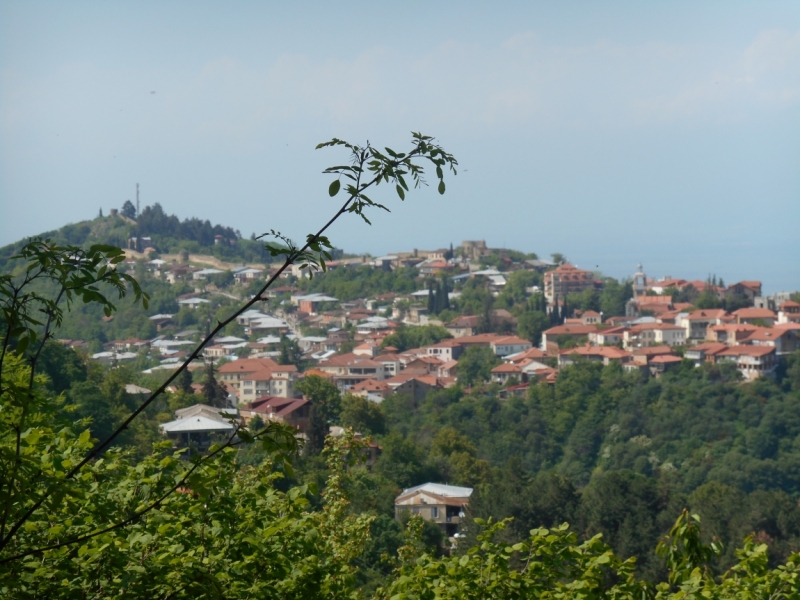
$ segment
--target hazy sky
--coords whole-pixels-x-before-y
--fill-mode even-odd
[[[122,206],[140,183],[142,206],[159,202],[169,212],[233,226],[247,236],[274,228],[299,239],[335,210],[321,169],[346,158],[335,150],[313,151],[316,143],[334,136],[403,149],[412,129],[436,136],[463,167],[443,197],[430,190],[409,195],[403,204],[388,188],[375,195],[392,206],[392,215],[375,215],[372,228],[350,218],[331,231],[337,247],[376,254],[411,248],[437,248],[469,238],[541,254],[562,251],[576,264],[617,276],[632,274],[640,260],[651,276],[761,278],[768,291],[800,288],[800,2],[363,2],[0,2],[0,245]]]

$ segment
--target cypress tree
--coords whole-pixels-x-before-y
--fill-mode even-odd
[[[429,283],[428,288],[428,314],[435,314],[435,301],[433,288],[431,283]]]

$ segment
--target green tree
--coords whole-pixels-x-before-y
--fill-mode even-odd
[[[136,208],[130,200],[126,200],[121,209],[120,213],[121,215],[130,219],[136,219],[137,215],[136,212]]]
[[[365,434],[384,434],[386,429],[385,418],[377,404],[363,397],[347,393],[342,398],[342,407],[340,421],[343,426]]]
[[[458,361],[458,379],[461,384],[467,386],[471,386],[482,382],[487,381],[491,378],[491,370],[496,366],[500,364],[500,360],[489,347],[473,346],[467,349]]]
[[[295,388],[311,400],[311,409],[307,434],[307,443],[305,448],[308,454],[314,455],[320,453],[324,447],[325,439],[328,434],[330,425],[336,423],[341,412],[341,398],[338,388],[328,380],[316,375],[308,375],[298,382]]]

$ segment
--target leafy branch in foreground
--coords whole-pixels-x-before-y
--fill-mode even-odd
[[[404,200],[408,176],[415,187],[425,185],[424,170],[416,161],[425,160],[434,165],[440,194],[445,192],[444,167],[456,174],[457,160],[434,142],[432,137],[413,132],[410,151],[398,153],[388,148],[381,152],[369,144],[358,146],[337,139],[321,144],[316,148],[343,146],[350,150],[350,164],[331,167],[323,171],[349,180],[345,187],[346,199],[330,219],[315,233],[309,234],[300,248],[278,232],[270,232],[286,245],[267,244],[271,256],[283,256],[284,262],[252,298],[215,326],[178,368],[104,440],[92,446],[79,461],[73,456],[60,464],[53,477],[42,479],[38,477],[20,482],[16,475],[23,453],[22,435],[29,414],[27,403],[34,386],[36,353],[31,362],[30,380],[25,394],[23,386],[15,385],[4,390],[10,393],[10,403],[20,409],[4,425],[3,437],[11,430],[16,433],[15,450],[0,466],[4,476],[10,475],[10,481],[2,488],[3,516],[0,531],[0,552],[4,551],[27,521],[46,503],[63,497],[65,483],[74,479],[86,465],[100,456],[158,396],[200,356],[204,347],[226,326],[262,299],[265,292],[290,265],[298,263],[307,268],[325,270],[332,246],[324,232],[344,213],[355,213],[369,223],[363,211],[372,207],[389,210],[366,195],[367,189],[394,181],[399,197]],[[146,306],[148,298],[132,277],[115,272],[112,266],[124,259],[124,251],[108,246],[94,246],[87,252],[71,247],[59,248],[54,258],[31,241],[19,256],[30,263],[21,284],[13,284],[10,276],[1,280],[3,292],[3,309],[9,324],[4,334],[2,359],[7,349],[12,348],[21,355],[36,337],[36,328],[44,326],[43,343],[50,334],[51,323],[59,324],[61,319],[59,304],[64,296],[69,303],[78,295],[86,302],[100,302],[107,314],[116,309],[101,292],[98,284],[106,282],[123,294],[128,283]],[[37,279],[48,279],[61,285],[53,301],[32,292],[23,292],[23,288]],[[44,307],[47,319],[43,322],[30,316],[37,304]],[[341,188],[340,178],[329,185],[329,196],[336,196]],[[32,465],[30,473],[37,473]]]

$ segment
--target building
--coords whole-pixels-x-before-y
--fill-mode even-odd
[[[732,322],[736,320],[723,309],[705,309],[694,311],[679,319],[678,324],[684,326],[686,330],[686,337],[687,341],[701,341],[705,339],[707,330],[710,325],[719,325]]]
[[[241,407],[240,415],[244,423],[247,424],[258,415],[264,422],[271,421],[282,422],[303,433],[307,430],[310,416],[311,401],[307,398],[292,398],[272,396],[267,395],[259,398]]]
[[[465,316],[459,317],[450,322],[445,325],[445,328],[456,338],[471,336],[476,333],[478,325],[478,317],[473,315],[474,316]]]
[[[623,341],[624,347],[628,349],[659,345],[677,346],[686,344],[686,329],[680,326],[657,322],[655,323],[643,323],[634,325],[624,332],[623,337]]]
[[[588,341],[588,336],[597,332],[597,327],[593,325],[560,325],[551,328],[543,332],[542,336],[541,349],[554,355],[558,353],[558,340],[566,338],[575,340],[579,342],[586,340]]]
[[[238,420],[237,409],[221,409],[202,404],[199,404],[175,411],[176,420],[159,425],[162,433],[182,447],[190,446],[200,451],[206,450],[215,438],[233,435],[235,428],[233,421]]]
[[[737,310],[732,313],[732,316],[735,317],[737,323],[757,324],[767,326],[772,326],[777,320],[777,315],[772,310],[765,308],[759,308],[751,307]]]
[[[250,403],[263,396],[294,397],[294,386],[298,375],[296,365],[279,365],[274,361],[268,358],[248,358],[233,361],[222,365],[218,371],[218,375],[222,382],[233,387],[240,402],[245,403]]]
[[[544,283],[545,289],[544,294],[546,299],[550,305],[554,305],[557,300],[566,298],[568,294],[581,292],[594,287],[594,275],[591,271],[581,270],[568,263],[563,263],[553,270],[546,272],[544,276]]]
[[[716,354],[717,363],[732,362],[747,380],[753,380],[765,375],[773,374],[778,364],[777,354],[775,346],[762,346],[740,345],[727,348]]]
[[[406,489],[395,499],[395,516],[399,519],[403,513],[411,513],[439,525],[448,537],[453,537],[457,531],[460,523],[465,515],[464,510],[474,489],[470,488],[434,483],[427,483]]]

